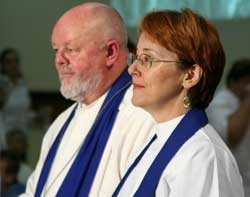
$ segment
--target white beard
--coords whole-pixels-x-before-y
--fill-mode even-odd
[[[67,99],[70,99],[74,101],[81,102],[85,99],[86,95],[89,95],[91,91],[94,92],[97,86],[98,87],[102,81],[103,77],[101,73],[100,72],[96,72],[91,75],[90,73],[86,74],[88,77],[87,79],[82,79],[84,78],[79,75],[76,75],[75,77],[68,79],[61,79],[61,86],[60,90],[62,95]]]

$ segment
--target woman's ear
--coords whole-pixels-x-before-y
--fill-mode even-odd
[[[183,79],[183,87],[187,89],[188,89],[196,85],[200,80],[203,74],[203,70],[202,69],[198,64],[193,64],[195,65],[191,65],[193,66],[187,70]]]
[[[120,48],[120,47],[119,43],[115,40],[109,40],[107,43],[107,66],[110,67],[114,64],[114,62],[118,61],[117,60]]]

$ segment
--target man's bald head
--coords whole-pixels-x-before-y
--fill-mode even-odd
[[[92,35],[99,36],[106,40],[115,39],[119,42],[122,48],[126,47],[127,43],[127,34],[125,26],[123,20],[117,11],[111,7],[104,4],[98,3],[85,3],[72,8],[65,13],[58,21],[55,26],[55,29],[58,25],[63,24],[63,25],[68,24],[83,30],[82,32],[87,36]],[[70,32],[70,27],[69,30]]]

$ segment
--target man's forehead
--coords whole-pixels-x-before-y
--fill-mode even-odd
[[[93,28],[87,27],[74,27],[70,28],[69,26],[65,26],[65,28],[59,28],[54,30],[52,34],[52,42],[56,42],[58,40],[63,40],[68,43],[70,43],[77,40],[86,40],[93,39],[95,36],[97,31]]]

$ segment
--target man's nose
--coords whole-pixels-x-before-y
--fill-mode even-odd
[[[55,60],[56,65],[60,66],[61,65],[65,65],[69,64],[69,61],[65,54],[63,50],[61,51],[57,51],[56,55]]]

